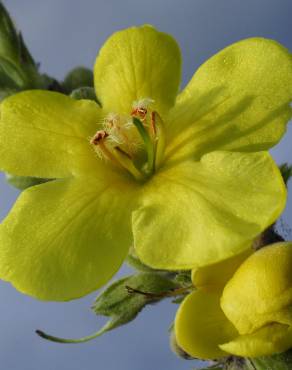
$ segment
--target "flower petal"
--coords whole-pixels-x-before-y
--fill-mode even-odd
[[[252,250],[249,242],[243,252],[239,254],[214,264],[202,267],[192,269],[192,282],[196,288],[211,292],[216,291],[221,292],[228,281],[233,275],[237,269],[243,262],[247,258],[252,254]]]
[[[292,345],[292,328],[286,325],[283,325],[274,323],[266,326],[260,329],[254,333],[245,335],[239,336],[233,340],[227,343],[220,345],[221,349],[234,355],[245,357],[252,357],[267,356],[272,355],[278,353],[284,352],[289,349]]]
[[[0,169],[16,175],[31,176],[46,178],[65,177],[77,172],[85,171],[89,168],[98,164],[96,157],[89,144],[88,137],[93,135],[97,129],[97,124],[100,119],[100,110],[95,102],[87,100],[76,101],[60,93],[33,90],[19,93],[6,99],[1,104],[0,137]]]
[[[292,266],[292,243],[275,243],[258,251],[251,256],[241,265],[232,278],[225,287],[222,296],[221,305],[223,310],[228,318],[236,327],[241,334],[246,334],[254,331],[270,322],[276,322],[284,324],[292,325],[292,307],[292,278],[291,274]]]
[[[135,248],[139,257],[144,263],[156,268],[175,269],[188,269],[197,266],[203,266],[218,262],[241,252],[246,249],[249,242],[269,225],[275,221],[284,208],[286,199],[286,189],[279,171],[273,160],[267,152],[250,153],[214,152],[203,157],[200,162],[185,162],[172,168],[162,169],[144,188],[141,198],[141,205],[133,213],[133,228]]]
[[[86,178],[58,180],[27,189],[20,196],[12,210],[0,227],[0,278],[9,281],[22,292],[43,300],[68,300],[80,297],[98,288],[107,282],[118,269],[126,256],[132,241],[130,217],[134,196],[135,186],[123,180],[113,176],[99,180]]]
[[[292,99],[292,58],[290,52],[274,41],[260,38],[251,38],[236,43],[224,49],[214,56],[201,66],[183,92],[178,96],[177,103],[170,115],[170,143],[168,156],[172,155],[176,158],[194,157],[198,158],[205,153],[218,150],[253,151],[265,150],[273,146],[280,140],[286,129],[286,125],[292,114],[289,104]]]
[[[128,114],[131,112],[133,102],[143,98],[151,98],[155,100],[154,107],[161,113],[173,105],[177,94],[180,82],[181,66],[181,59],[179,47],[174,39],[170,36],[164,33],[159,32],[149,25],[145,25],[141,27],[133,27],[113,34],[105,43],[97,57],[94,69],[95,87],[98,98],[101,102],[104,109],[108,112],[114,112]]]
[[[194,358],[207,359],[215,359],[228,356],[228,353],[220,349],[218,345],[230,340],[238,335],[237,331],[225,316],[220,307],[220,295],[215,293],[211,293],[198,290],[192,293],[186,297],[180,306],[175,319],[175,334],[178,345],[186,352]]]

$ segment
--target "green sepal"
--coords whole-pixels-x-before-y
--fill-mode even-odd
[[[192,281],[191,270],[187,270],[189,271],[184,271],[178,272],[176,276],[175,277],[174,281],[176,282],[183,287],[192,285]]]
[[[77,100],[86,99],[96,101],[100,106],[100,103],[97,98],[95,92],[94,88],[90,87],[82,87],[75,89],[74,89],[69,96]]]
[[[50,179],[46,179],[33,177],[19,176],[6,173],[6,181],[11,185],[16,188],[20,190],[24,190],[32,186],[33,186],[44,183],[48,181],[50,181]]]
[[[292,176],[292,165],[287,164],[289,163],[284,163],[279,166],[279,168],[280,170],[286,186],[289,180]]]
[[[83,67],[77,67],[73,69],[66,75],[66,76],[62,84],[62,86],[67,93],[71,93],[72,91],[81,87],[93,87],[93,73],[90,69]]]
[[[271,356],[267,357],[261,357],[257,358],[249,359],[246,360],[246,365],[245,370],[250,370],[248,369],[257,370],[291,370],[292,368],[292,350],[289,350],[289,351]]]
[[[97,298],[92,308],[96,314],[106,316],[111,318],[100,332],[101,333],[111,330],[134,320],[139,313],[146,305],[159,300],[159,298],[155,298],[136,293],[129,293],[126,287],[153,294],[159,294],[168,291],[177,287],[177,286],[173,281],[154,273],[141,273],[136,275],[132,275],[121,279],[115,282],[110,286],[99,296]]]

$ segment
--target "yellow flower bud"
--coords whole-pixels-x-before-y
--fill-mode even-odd
[[[175,329],[178,345],[193,357],[208,359],[222,357],[232,354],[245,357],[252,357],[265,356],[286,351],[292,347],[292,242],[283,242],[270,245],[254,253],[245,260],[226,284],[222,291],[219,283],[217,291],[214,289],[215,285],[210,279],[210,271],[205,270],[208,276],[204,277],[204,271],[201,271],[201,281],[208,281],[213,289],[208,289],[203,285],[185,299],[178,311],[175,322]],[[222,276],[226,275],[224,264],[221,262]],[[230,260],[226,260],[225,265],[230,267]],[[215,277],[219,274],[217,265]]]

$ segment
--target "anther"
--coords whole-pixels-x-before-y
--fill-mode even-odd
[[[106,139],[109,135],[105,130],[99,130],[101,131],[97,131],[96,133],[90,141],[91,144],[94,145],[99,145],[100,143],[101,142]]]
[[[136,108],[132,110],[131,115],[137,117],[138,117],[142,120],[144,120],[146,116],[148,111],[147,110],[146,108]]]
[[[148,111],[148,106],[154,102],[154,100],[150,98],[145,98],[134,102],[133,107],[131,114],[131,116],[136,117],[142,120],[142,121],[146,118]]]

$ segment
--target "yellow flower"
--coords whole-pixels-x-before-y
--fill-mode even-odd
[[[247,244],[278,217],[285,205],[286,191],[279,171],[267,152],[254,152],[268,149],[279,141],[291,116],[290,102],[292,94],[292,63],[290,53],[274,41],[257,38],[241,41],[223,50],[201,66],[185,89],[179,95],[181,60],[179,48],[171,37],[147,25],[115,33],[105,44],[97,57],[94,69],[96,95],[102,106],[87,100],[76,101],[59,93],[43,91],[27,91],[8,98],[1,105],[0,142],[0,168],[12,174],[56,179],[50,182],[24,190],[0,229],[0,277],[11,282],[21,291],[41,299],[64,300],[80,297],[106,283],[121,265],[133,241],[140,260],[152,267],[170,269],[186,269],[216,262],[245,250]]]
[[[292,347],[292,242],[281,242],[266,247],[256,252],[249,257],[236,269],[241,260],[245,259],[246,255],[227,261],[229,272],[229,278],[224,288],[216,283],[221,274],[226,275],[225,266],[223,262],[214,269],[210,268],[198,270],[193,274],[194,285],[201,279],[201,287],[185,299],[179,309],[175,321],[175,331],[177,340],[180,347],[193,357],[204,359],[213,359],[227,356],[231,354],[244,357],[258,357],[283,352]],[[234,268],[236,271],[233,276]]]

